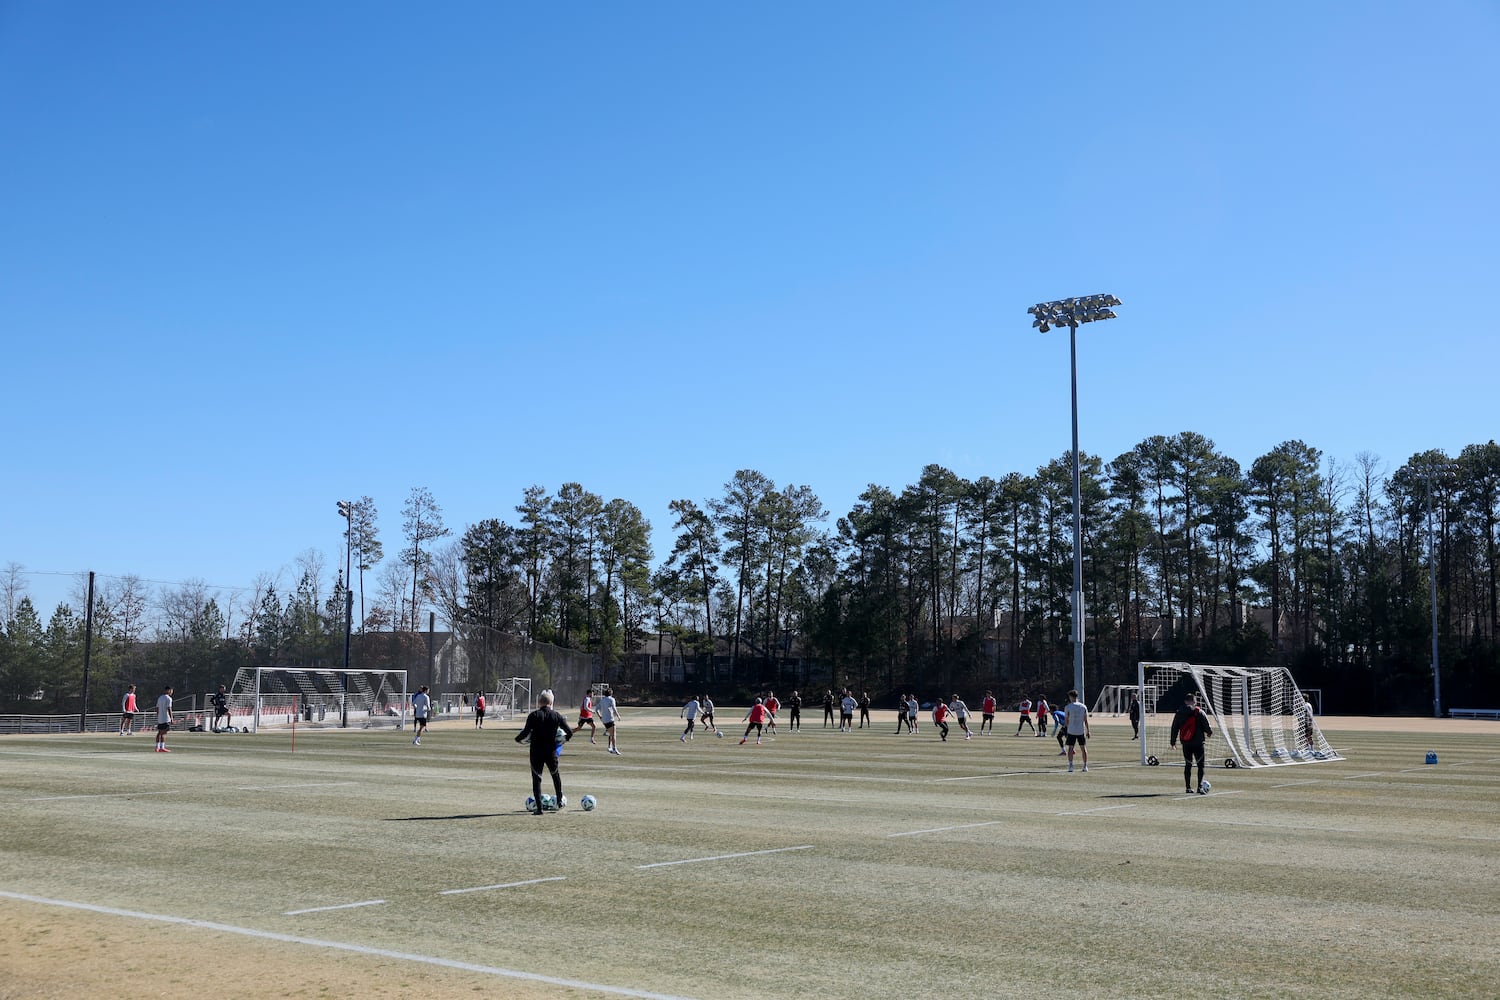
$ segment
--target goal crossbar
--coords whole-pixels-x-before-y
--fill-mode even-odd
[[[254,733],[262,727],[291,724],[295,721],[332,728],[390,725],[404,729],[408,710],[407,671],[359,669],[258,666],[243,666],[238,670],[228,697],[232,720],[235,716]]]

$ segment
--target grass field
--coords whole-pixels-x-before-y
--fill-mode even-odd
[[[417,748],[398,731],[305,732],[251,735],[173,734],[171,755],[152,753],[152,735],[0,738],[0,997],[68,997],[112,991],[140,996],[419,997],[845,997],[996,996],[1494,997],[1500,994],[1500,724],[1417,721],[1406,726],[1325,720],[1325,730],[1347,761],[1255,770],[1211,770],[1212,795],[1184,797],[1179,767],[1140,768],[1123,722],[1097,719],[1089,774],[1067,774],[1053,739],[1014,738],[1004,715],[997,736],[939,743],[930,728],[899,738],[887,713],[873,731],[839,734],[814,721],[761,747],[737,745],[739,712],[720,712],[725,738],[679,743],[676,710],[626,710],[619,758],[576,738],[562,758],[570,809],[538,818],[522,812],[530,784],[515,725],[440,724]],[[584,792],[599,797],[596,812],[576,808]]]

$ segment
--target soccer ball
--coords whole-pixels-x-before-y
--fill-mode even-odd
[[[723,738],[723,731],[715,729],[715,736],[718,738]]]
[[[1210,782],[1206,779],[1200,782],[1199,789],[1200,794],[1206,794],[1210,792],[1212,786]]]
[[[541,803],[543,811],[555,811],[557,808],[557,802],[553,795],[547,794],[543,794]]]
[[[536,801],[534,797],[528,796],[525,800],[525,808],[529,811],[535,811],[536,807]]]
[[[584,811],[591,811],[595,808],[597,801],[594,796],[590,794],[585,794],[580,801]]]

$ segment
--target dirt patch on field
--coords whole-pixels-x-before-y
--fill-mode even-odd
[[[218,932],[0,898],[0,1000],[66,1000],[108,992],[172,1000],[223,995],[277,998],[412,997],[455,998],[497,993],[521,1000],[539,1000],[576,994],[566,988],[376,956],[359,955],[307,945],[301,947]],[[413,940],[412,952],[423,952],[423,942]]]

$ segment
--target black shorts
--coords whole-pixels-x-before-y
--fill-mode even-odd
[[[157,732],[160,734],[164,734],[171,729],[171,723],[157,723]]]
[[[133,721],[136,713],[130,712],[122,712],[122,721]]]
[[[426,716],[420,716],[418,717],[414,717],[414,725],[426,726],[430,719]]]
[[[604,727],[606,731],[611,730],[616,726],[616,722],[605,722]]]
[[[1087,734],[1078,734],[1066,733],[1066,742],[1069,747],[1076,745],[1081,746],[1085,746],[1087,741]]]
[[[483,719],[485,715],[485,709],[481,708],[476,708],[475,713],[477,719]]]

